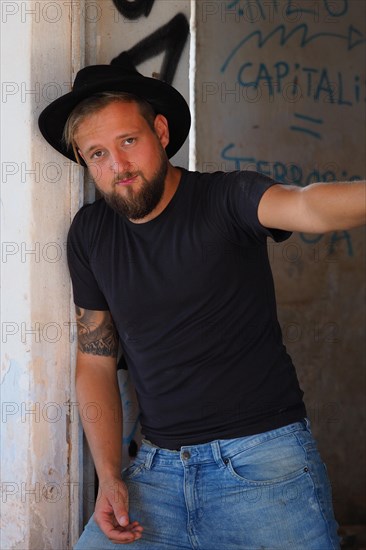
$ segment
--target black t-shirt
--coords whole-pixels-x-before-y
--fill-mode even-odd
[[[274,429],[304,417],[305,410],[295,370],[283,344],[277,317],[273,281],[268,259],[266,242],[268,235],[278,242],[288,237],[290,233],[262,227],[257,216],[258,204],[264,192],[276,182],[267,177],[253,172],[241,172],[204,174],[182,170],[181,181],[173,198],[161,214],[149,222],[137,224],[114,212],[102,199],[83,207],[74,218],[68,237],[68,256],[76,306],[93,310],[110,310],[120,337],[124,360],[133,380],[140,405],[142,434],[158,446],[173,449],[185,445],[202,443],[216,439],[234,438]]]

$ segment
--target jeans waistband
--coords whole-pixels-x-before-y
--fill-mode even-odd
[[[288,434],[297,431],[310,430],[310,421],[306,418],[301,421],[273,430],[255,435],[232,439],[221,439],[202,444],[182,446],[180,450],[172,450],[160,448],[147,440],[143,440],[136,460],[143,463],[146,468],[150,469],[153,463],[157,461],[162,464],[176,465],[187,464],[199,464],[213,462],[223,465],[223,460],[228,456],[238,451],[243,451],[255,446],[263,443],[268,440]]]

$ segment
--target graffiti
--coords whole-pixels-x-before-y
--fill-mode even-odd
[[[312,183],[321,181],[325,182],[340,181],[351,181],[362,180],[361,175],[350,174],[345,170],[340,168],[336,163],[330,162],[320,166],[316,166],[311,170],[305,173],[300,165],[293,162],[285,163],[281,161],[269,161],[247,156],[242,156],[235,152],[236,144],[230,143],[222,149],[221,154],[222,159],[230,162],[231,166],[225,167],[225,169],[246,170],[253,170],[268,176],[280,183],[295,185],[304,187]],[[217,165],[212,168],[218,169]]]
[[[327,248],[329,256],[335,254],[336,250],[336,244],[339,242],[345,242],[348,256],[351,257],[353,256],[353,247],[351,234],[346,229],[341,231],[335,231],[331,233],[329,242]],[[298,233],[302,241],[307,244],[318,244],[324,239],[325,235],[324,234],[310,235],[303,233]]]
[[[325,22],[333,22],[338,18],[342,17],[349,12],[348,0],[308,0],[304,1],[304,5],[300,5],[300,0],[234,0],[228,3],[225,1],[206,1],[202,3],[203,7],[203,21],[206,22],[209,16],[220,15],[221,21],[225,22],[229,20],[241,23],[245,22],[252,23],[263,21],[272,22],[277,18],[281,18],[286,21],[293,23],[297,22],[305,16],[311,16],[313,21],[318,23],[321,19]]]
[[[321,68],[302,66],[298,63],[291,64],[285,61],[281,60],[269,65],[263,62],[256,65],[251,62],[244,63],[239,69],[237,75],[237,83],[244,88],[252,87],[259,88],[262,84],[267,90],[270,98],[281,94],[291,103],[307,97],[318,103],[321,99],[330,104],[351,106],[364,100],[365,94],[365,81],[361,82],[359,74],[346,75],[338,70],[333,72],[325,67]]]
[[[113,0],[114,4],[120,13],[125,17],[131,20],[139,19],[143,14],[146,18],[150,13],[155,0],[136,0],[132,1],[128,0]]]
[[[235,96],[253,103],[266,96],[269,102],[282,98],[289,103],[293,103],[309,99],[315,103],[321,102],[336,106],[348,108],[366,101],[366,82],[360,71],[352,71],[353,65],[332,68],[324,67],[304,66],[298,62],[291,63],[281,60],[271,63],[259,59],[256,63],[248,60],[238,65],[235,84],[244,90],[244,94],[239,93]],[[225,54],[225,58],[220,68],[220,74],[224,74],[234,61],[240,59],[246,45],[257,47],[259,51],[267,46],[286,49],[291,45],[303,49],[312,44],[320,45],[325,42],[334,42],[334,46],[341,50],[343,42],[346,51],[352,51],[366,42],[366,38],[363,32],[353,24],[348,22],[345,28],[316,29],[316,33],[311,27],[311,23],[287,18],[291,16],[314,15],[313,22],[319,23],[319,8],[334,22],[345,16],[349,11],[349,0],[323,0],[302,5],[292,0],[234,0],[225,5],[228,10],[236,10],[238,14],[254,16],[259,10],[262,20],[268,20],[265,8],[271,7],[272,14],[280,15],[290,23],[273,24],[270,31],[258,29],[246,31],[244,36]],[[323,116],[309,111],[305,113],[295,112],[288,128],[292,132],[301,133],[306,138],[322,140],[326,121]],[[245,96],[247,90],[252,90],[250,97]],[[252,101],[253,91],[256,93]]]
[[[308,128],[303,127],[299,126],[290,126],[290,130],[301,132],[311,136],[318,139],[322,139],[322,137],[320,133],[315,131]],[[323,123],[323,119],[316,119],[316,118],[305,115],[300,114],[298,113],[294,113],[294,117],[298,119],[303,121],[312,123],[317,124],[319,125]]]
[[[239,15],[244,15],[246,9],[253,10],[253,7],[260,11],[264,20],[265,18],[265,10],[269,5],[275,13],[280,13],[280,1],[278,0],[257,0],[246,0],[243,4],[242,0],[233,0],[227,7],[228,11],[237,8]],[[291,16],[293,14],[300,15],[304,14],[319,15],[319,4],[313,4],[313,6],[299,6],[299,0],[288,0],[282,11],[283,12]],[[334,17],[341,17],[348,12],[348,0],[341,0],[338,4],[333,0],[322,0],[323,5],[329,16]]]
[[[281,47],[286,45],[295,34],[298,34],[300,48],[304,48],[313,41],[322,38],[342,40],[346,42],[348,51],[366,42],[366,39],[361,32],[352,25],[350,25],[347,32],[343,34],[338,33],[322,32],[311,34],[307,23],[303,23],[298,25],[288,32],[284,24],[279,25],[267,35],[260,30],[257,30],[245,36],[233,49],[221,67],[221,73],[225,71],[232,60],[238,52],[244,45],[255,37],[257,38],[258,48],[263,48],[269,40],[277,35]]]
[[[166,82],[172,84],[176,71],[181,56],[189,34],[189,22],[184,14],[178,13],[167,23],[159,28],[127,51],[133,64],[137,65],[165,51],[165,53],[160,71],[156,76],[161,80]],[[114,0],[115,5],[120,12],[129,19],[137,19],[143,15],[148,16],[155,0],[136,0],[133,2],[126,0]]]
[[[293,15],[300,16],[303,14],[309,14],[319,17],[319,4],[313,4],[313,6],[306,7],[300,6],[298,0],[286,0],[286,3],[280,13],[280,0],[244,0],[234,0],[225,7],[229,11],[235,9],[240,16],[244,16],[246,13],[250,13],[251,17],[255,17],[255,13],[260,13],[263,20],[267,20],[266,13],[266,9],[271,8],[271,12],[277,14],[281,13],[289,16]],[[338,4],[333,0],[322,0],[323,5],[329,17],[343,17],[348,11],[348,0],[340,0]]]
[[[128,53],[133,63],[137,65],[148,59],[165,51],[165,54],[159,75],[159,79],[172,84],[177,67],[189,33],[189,22],[184,14],[179,13],[175,16],[165,25],[161,27],[130,49]]]

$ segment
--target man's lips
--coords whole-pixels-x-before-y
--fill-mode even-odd
[[[125,178],[118,179],[115,183],[116,186],[123,186],[130,185],[136,181],[137,177],[137,175],[135,176],[133,176]]]

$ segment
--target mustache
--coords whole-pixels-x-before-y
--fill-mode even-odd
[[[126,172],[120,173],[117,174],[113,179],[112,183],[113,185],[122,180],[126,179],[130,179],[140,175],[140,172],[138,171],[135,172],[127,171]]]

